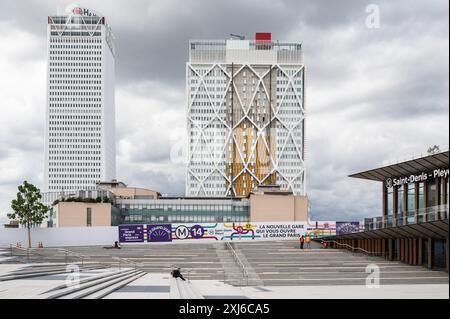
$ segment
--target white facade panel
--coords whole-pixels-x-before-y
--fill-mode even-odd
[[[268,50],[227,50],[227,58],[226,62],[229,64],[233,63],[240,64],[273,64],[273,65],[277,64],[277,52]]]
[[[234,50],[243,50],[248,51],[250,48],[250,42],[247,40],[227,40],[226,43],[226,47],[227,51]]]

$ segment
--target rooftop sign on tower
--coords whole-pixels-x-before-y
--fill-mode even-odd
[[[85,8],[78,6],[80,5],[74,4],[70,4],[72,5],[67,6],[65,12],[67,14],[84,16],[95,17],[93,16],[98,16],[98,14],[92,10]]]

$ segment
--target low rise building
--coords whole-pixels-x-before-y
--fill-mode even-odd
[[[10,228],[8,229],[15,228],[19,228],[20,226],[20,225],[19,221],[12,220],[8,223],[10,224],[4,224],[4,228]]]
[[[281,190],[279,186],[261,186],[255,191],[251,192],[249,196],[250,218],[250,222],[261,222],[284,221],[305,221],[309,220],[309,210],[307,197],[303,196],[297,196],[290,192]]]
[[[98,192],[92,192],[93,197],[89,198],[86,193],[76,195],[72,197],[63,197],[56,199],[50,211],[48,227],[76,227],[115,226],[123,224],[187,223],[205,223],[279,221],[287,222],[292,221],[308,221],[308,202],[306,197],[293,195],[291,191],[286,191],[277,186],[265,186],[251,192],[247,198],[223,197],[164,197],[158,192],[148,189],[127,187],[124,183],[98,183]],[[100,194],[104,196],[97,197]]]
[[[83,202],[60,202],[53,206],[52,213],[52,227],[84,227],[111,226],[111,215],[112,207],[111,203]]]

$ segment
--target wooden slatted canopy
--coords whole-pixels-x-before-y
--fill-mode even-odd
[[[332,240],[355,239],[374,239],[417,238],[426,238],[445,239],[449,237],[449,221],[447,217],[446,219],[414,224],[398,226],[354,233],[341,235],[330,236],[319,238],[319,240]]]
[[[366,171],[350,175],[349,177],[357,178],[376,181],[383,182],[390,178],[395,177],[415,175],[424,172],[429,172],[439,168],[440,169],[449,167],[449,151],[438,153],[419,158],[410,160],[403,162],[382,167]]]

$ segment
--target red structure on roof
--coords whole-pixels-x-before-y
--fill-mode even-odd
[[[270,42],[272,39],[272,34],[270,33],[257,32],[255,35],[255,38],[256,42]]]

